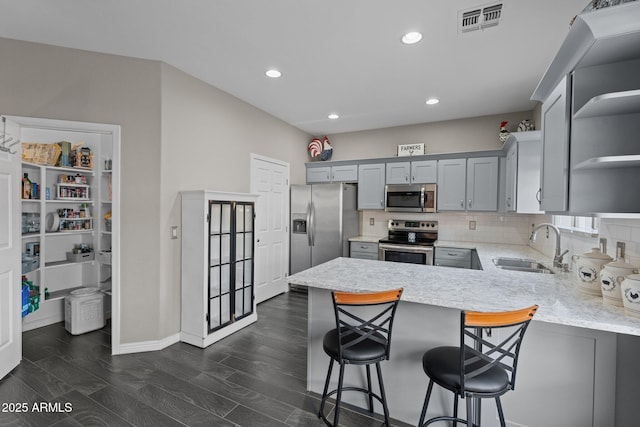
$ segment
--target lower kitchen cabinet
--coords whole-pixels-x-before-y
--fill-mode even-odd
[[[257,317],[254,296],[254,218],[256,195],[207,191],[190,191],[182,193],[182,263],[181,284],[182,306],[180,340],[203,348],[256,321]]]
[[[440,266],[471,269],[472,249],[443,247],[436,247],[434,253],[434,265]]]
[[[353,258],[363,259],[378,260],[378,243],[370,242],[359,242],[352,241],[350,244],[350,257]]]

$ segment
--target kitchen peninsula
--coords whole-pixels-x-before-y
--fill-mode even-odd
[[[626,317],[623,309],[603,304],[602,298],[580,293],[572,273],[540,274],[500,270],[490,261],[496,256],[540,258],[541,254],[526,246],[510,245],[471,244],[477,249],[484,271],[345,258],[339,258],[288,277],[289,283],[308,288],[309,331],[307,386],[310,391],[321,393],[329,358],[322,351],[322,338],[325,332],[335,327],[330,290],[355,291],[373,291],[398,287],[405,289],[398,309],[392,342],[391,358],[382,368],[392,418],[413,424],[417,423],[428,381],[421,367],[422,354],[433,346],[458,344],[459,336],[459,311],[463,309],[493,311],[513,309],[538,304],[540,308],[529,329],[523,345],[515,392],[504,396],[505,417],[512,425],[531,426],[626,426],[630,420],[616,419],[628,411],[621,406],[634,404],[629,396],[638,395],[638,381],[624,381],[624,377],[638,370],[618,354],[619,348],[631,345],[638,349],[640,340],[640,320]],[[450,412],[452,407],[451,394],[435,387],[428,417]],[[483,404],[483,425],[497,425],[495,406],[491,402]],[[353,373],[344,380],[360,385],[362,373]],[[364,407],[359,395],[344,396],[348,402]]]

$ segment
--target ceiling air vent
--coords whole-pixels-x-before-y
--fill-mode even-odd
[[[458,16],[458,28],[460,34],[465,33],[498,25],[501,19],[502,3],[490,5],[481,6],[465,11],[459,11]]]

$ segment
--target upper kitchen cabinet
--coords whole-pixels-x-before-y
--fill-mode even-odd
[[[366,210],[364,209],[379,210],[384,209],[385,166],[384,162],[374,164],[360,164],[358,170],[358,210]]]
[[[478,158],[468,158],[467,163],[467,211],[496,211],[498,206],[498,157],[480,157]]]
[[[437,160],[419,160],[421,161],[393,162],[388,162],[386,165],[386,184],[392,184],[426,183],[435,183],[437,180]]]
[[[464,211],[466,208],[466,159],[446,159],[438,161],[437,198],[438,211]]]
[[[640,213],[640,187],[625,185],[637,181],[640,177],[640,146],[636,143],[640,129],[640,67],[640,2],[634,2],[582,14],[577,17],[558,53],[532,96],[534,100],[543,101],[542,113],[543,139],[541,184],[542,209],[549,212],[565,211],[584,214],[609,213]]]
[[[506,187],[505,206],[507,212],[530,213],[540,213],[540,203],[538,197],[541,191],[539,187],[540,177],[541,131],[531,131],[527,132],[512,132],[504,145],[507,151],[506,160]]]
[[[354,164],[349,164],[345,165],[325,166],[314,167],[307,164],[307,183],[350,182],[356,183],[358,179],[358,166]]]
[[[437,194],[439,211],[496,211],[498,198],[498,157],[472,157],[467,159],[446,159],[438,161],[438,185]]]
[[[542,123],[542,159],[540,183],[540,206],[543,211],[550,212],[560,212],[568,210],[568,190],[569,172],[568,167],[570,135],[570,125],[571,75],[564,77],[543,103],[541,111]]]
[[[437,183],[437,160],[426,160],[424,161],[415,161],[411,162],[411,177],[412,183]]]

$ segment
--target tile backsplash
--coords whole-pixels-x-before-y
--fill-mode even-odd
[[[387,223],[389,219],[430,220],[437,220],[439,224],[439,240],[492,243],[517,244],[527,244],[531,225],[530,215],[483,213],[471,213],[457,212],[429,214],[391,213],[380,211],[360,211],[361,234],[365,236],[378,236],[382,237],[387,235]],[[475,222],[475,230],[470,229],[470,223]],[[372,218],[375,225],[369,225]]]
[[[545,229],[539,230],[535,244],[529,241],[531,231],[535,225],[546,222],[552,222],[552,215],[526,215],[520,214],[456,212],[429,214],[394,213],[373,210],[360,212],[361,235],[366,236],[383,237],[387,235],[387,221],[393,219],[437,220],[439,224],[439,241],[450,241],[530,245],[552,260],[554,254],[556,237],[554,232],[550,230],[548,238]],[[616,242],[624,242],[626,251],[625,260],[640,268],[640,219],[622,219],[602,218],[600,222],[600,236],[561,230],[561,251],[570,250],[564,258],[573,271],[571,256],[589,252],[591,248],[599,247],[599,237],[607,238],[607,252],[611,257],[616,258]],[[475,222],[475,230],[470,229],[470,222]],[[369,225],[372,218],[374,225]]]

